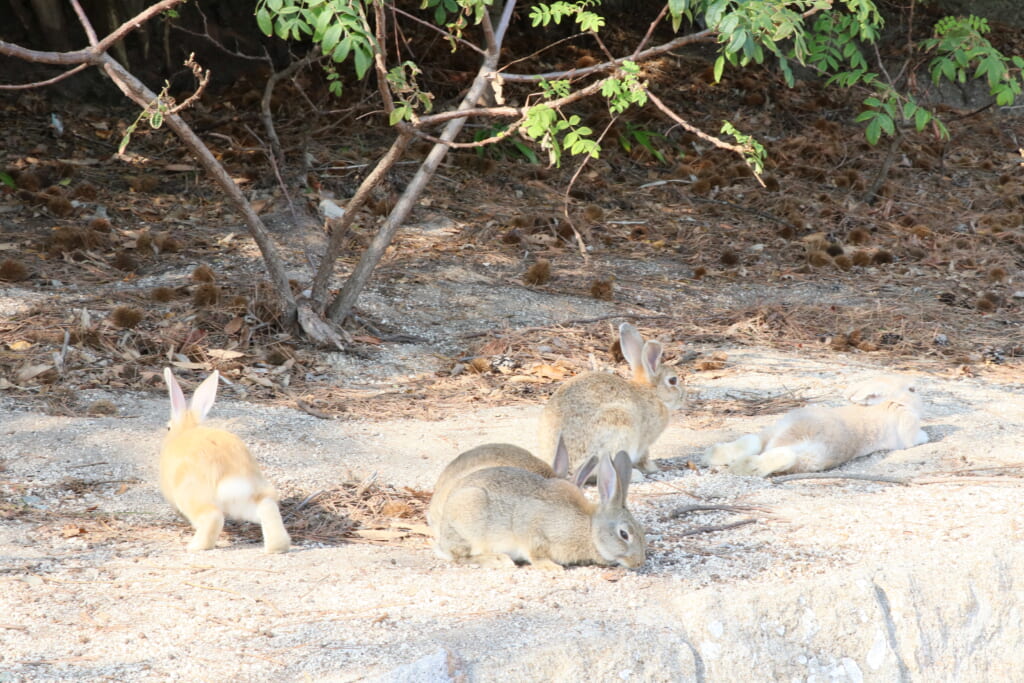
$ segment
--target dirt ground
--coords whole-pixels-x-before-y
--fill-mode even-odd
[[[1024,560],[1019,508],[1024,414],[1024,236],[1020,147],[1024,126],[1016,109],[955,113],[947,145],[908,135],[877,203],[861,201],[885,151],[867,148],[842,97],[821,104],[816,86],[779,92],[757,72],[737,75],[714,89],[696,75],[677,90],[711,130],[724,111],[764,133],[774,162],[763,189],[731,159],[666,130],[667,164],[642,146],[618,147],[588,168],[568,199],[570,215],[589,248],[584,260],[567,234],[562,213],[567,172],[538,168],[515,158],[453,154],[383,260],[347,329],[356,339],[343,353],[314,349],[278,326],[256,250],[234,216],[163,133],[141,132],[129,158],[111,157],[124,117],[109,109],[74,107],[35,95],[0,101],[1,165],[20,185],[0,193],[0,259],[20,262],[0,271],[0,680],[566,680],[1013,680],[1024,676],[1016,651],[1024,634],[1019,586]],[[459,451],[493,440],[535,448],[539,407],[561,381],[591,367],[613,368],[612,331],[624,319],[662,341],[685,375],[691,398],[652,451],[663,470],[630,490],[631,507],[648,530],[649,560],[638,572],[585,566],[560,573],[456,567],[432,555],[421,513],[437,473]],[[216,550],[186,554],[188,531],[155,489],[155,460],[168,409],[159,371],[170,363],[189,388],[216,366],[226,378],[213,414],[244,438],[278,489],[296,547],[285,556],[265,556],[248,525],[230,525]],[[759,428],[786,410],[813,400],[835,405],[849,382],[890,371],[918,377],[927,405],[925,446],[855,460],[839,472],[897,478],[899,483],[842,479],[774,482],[711,471],[702,462],[708,445]],[[195,118],[236,136],[217,149],[260,207],[300,288],[310,280],[308,258],[324,241],[317,219],[297,220],[247,145],[241,122],[200,106]],[[342,202],[383,141],[371,135],[341,146],[325,135],[312,142],[320,195],[293,199],[300,217],[331,193]],[[366,216],[338,265],[339,280],[352,267],[379,216]],[[527,283],[523,274],[542,257],[551,263],[551,278]],[[734,509],[674,514],[695,503],[731,505]],[[56,107],[67,134],[54,138],[47,122]]]

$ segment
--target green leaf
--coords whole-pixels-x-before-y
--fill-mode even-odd
[[[162,112],[158,111],[153,111],[150,115],[149,120],[149,124],[151,128],[155,129],[159,129],[162,125],[164,120],[164,116]]]
[[[265,7],[261,7],[256,14],[257,23],[259,28],[265,35],[270,36],[273,32],[273,24],[269,13]]]
[[[881,133],[881,125],[879,122],[879,117],[875,117],[868,125],[865,132],[866,138],[871,145],[876,145],[880,139]]]
[[[389,125],[393,126],[404,119],[409,110],[408,106],[396,106],[389,116]]]
[[[328,27],[325,32],[321,44],[321,48],[323,53],[327,54],[331,53],[340,41],[342,34],[342,28],[341,24],[335,23]],[[343,57],[342,59],[335,61],[343,61]]]
[[[15,190],[17,186],[13,177],[9,174],[0,170],[0,181],[5,185]]]
[[[719,56],[715,61],[713,73],[714,79],[716,83],[721,81],[721,79],[725,64],[725,60],[724,56]]]
[[[373,56],[367,45],[363,44],[358,46],[354,53],[354,65],[357,77],[361,79],[363,78],[371,66],[373,61]]]
[[[927,110],[921,107],[919,107],[914,113],[914,118],[915,126],[917,131],[923,131],[925,127],[931,119],[932,117],[931,113]]]

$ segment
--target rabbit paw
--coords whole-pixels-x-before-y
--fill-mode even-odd
[[[563,566],[547,558],[542,558],[540,559],[535,559],[531,562],[531,566],[537,569],[547,571],[554,571],[561,572],[565,570]]]
[[[767,451],[756,457],[751,459],[752,465],[752,474],[758,476],[765,477],[773,473],[786,471],[795,465],[797,461],[797,454],[793,449],[785,447],[779,447]]]
[[[709,455],[708,464],[712,466],[718,466],[725,465],[735,469],[735,464],[759,453],[762,447],[761,438],[755,434],[748,434],[732,442],[719,443],[712,447]]]

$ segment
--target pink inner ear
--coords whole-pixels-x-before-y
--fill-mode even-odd
[[[653,375],[657,372],[662,354],[662,347],[660,343],[652,340],[647,342],[644,346],[644,361],[646,369],[653,379]]]
[[[178,418],[184,414],[187,408],[186,400],[180,387],[169,368],[165,368],[164,372],[164,376],[168,389],[171,405],[171,415],[172,419]]]

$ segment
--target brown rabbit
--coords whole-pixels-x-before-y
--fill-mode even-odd
[[[559,438],[564,438],[568,448],[570,465],[575,468],[591,457],[625,451],[635,467],[646,473],[657,471],[658,467],[649,457],[649,448],[668,425],[671,411],[682,406],[686,400],[683,384],[674,368],[661,363],[662,347],[659,342],[651,340],[645,342],[637,329],[629,323],[623,323],[619,328],[622,353],[633,371],[630,381],[609,373],[591,372],[575,377],[559,387],[545,406],[540,421],[541,457],[553,458]]]
[[[563,565],[582,564],[619,565],[634,569],[645,562],[644,530],[625,506],[632,465],[626,452],[619,452],[614,461],[605,455],[596,467],[600,504],[591,503],[578,487],[562,479],[550,478],[516,467],[493,467],[473,472],[462,478],[449,494],[437,523],[435,551],[445,559],[491,566],[507,565],[503,556],[543,569],[560,570]]]
[[[567,451],[561,439],[551,466],[524,449],[514,445],[502,443],[492,443],[479,446],[462,453],[447,465],[437,480],[426,515],[428,524],[434,527],[449,493],[466,475],[481,469],[504,466],[515,467],[535,473],[545,478],[567,478],[569,468]],[[596,465],[596,457],[579,470],[574,482],[580,487]]]
[[[160,460],[160,488],[165,498],[186,517],[196,531],[187,549],[195,551],[213,548],[221,532],[225,517],[261,523],[265,551],[269,553],[287,552],[290,546],[290,537],[283,525],[273,487],[264,479],[257,465],[243,442],[231,432],[200,425],[215,401],[219,373],[215,371],[201,383],[187,406],[184,395],[169,368],[165,368],[164,375],[171,402],[171,418],[168,432],[163,442]]]

